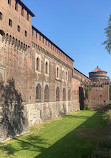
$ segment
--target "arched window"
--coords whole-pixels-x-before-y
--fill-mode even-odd
[[[0,11],[0,20],[2,20],[3,15]]]
[[[36,87],[36,99],[37,101],[41,101],[41,85],[39,83]]]
[[[60,101],[60,91],[58,86],[56,89],[56,101]]]
[[[0,30],[0,35],[4,36],[5,34],[3,30]]]
[[[37,58],[36,61],[36,71],[39,71],[39,58]]]
[[[45,65],[45,73],[48,74],[48,62],[46,62]]]
[[[44,95],[44,101],[49,101],[49,89],[48,85],[45,86]]]
[[[68,95],[68,100],[72,99],[71,98],[71,92],[69,88]]]
[[[67,89],[63,88],[63,101],[67,100],[66,99],[66,90]]]

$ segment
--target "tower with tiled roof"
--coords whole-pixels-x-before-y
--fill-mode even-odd
[[[90,72],[89,73],[89,78],[93,81],[97,81],[103,79],[107,79],[108,77],[107,76],[107,72],[103,70],[102,70],[97,66],[98,67],[94,70]]]

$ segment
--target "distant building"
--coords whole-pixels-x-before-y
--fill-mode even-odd
[[[90,81],[86,81],[88,82],[84,83],[85,91],[85,96],[88,96],[86,97],[85,98],[85,103],[89,105],[90,109],[100,109],[105,106],[109,104],[110,97],[109,92],[110,84],[110,80],[108,76],[107,77],[107,72],[103,70],[102,70],[97,66],[98,67],[94,70],[90,72],[89,73],[89,77]]]
[[[102,79],[107,79],[108,77],[107,76],[107,72],[102,70],[97,66],[98,67],[94,70],[90,72],[89,73],[89,79],[93,81],[98,81]]]

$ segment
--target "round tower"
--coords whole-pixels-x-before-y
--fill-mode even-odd
[[[90,72],[89,71],[89,76],[90,80],[95,81],[97,81],[103,79],[107,79],[108,77],[107,76],[107,72],[102,70],[97,66],[98,67],[94,70]]]

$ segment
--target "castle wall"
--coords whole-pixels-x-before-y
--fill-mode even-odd
[[[1,78],[4,82],[4,86],[8,84],[12,80],[15,88],[20,96],[23,104],[24,109],[22,113],[22,110],[21,112],[23,116],[26,121],[26,123],[21,123],[23,127],[23,129],[19,134],[27,131],[28,130],[28,126],[31,126],[47,120],[57,118],[64,115],[72,112],[76,110],[73,106],[72,89],[72,68],[52,54],[41,47],[33,48],[32,49],[28,48],[26,49],[22,48],[14,42],[14,44],[12,40],[9,43],[9,37],[4,36],[4,37],[0,35],[0,70]],[[2,101],[0,114],[1,114],[0,123],[0,128],[1,132],[0,141],[7,139],[10,135],[11,134],[7,135],[6,129],[2,123],[3,119],[3,107],[6,107],[6,104],[3,105]],[[13,108],[16,107],[16,102],[19,105],[17,100],[14,100],[15,103],[10,103],[11,99],[12,99],[10,95],[9,96],[10,90],[8,93],[9,97],[7,102],[9,109],[13,107]],[[41,98],[39,101],[36,97],[36,88],[39,83],[41,86]],[[18,135],[18,131],[13,133],[12,126],[6,123],[7,130],[12,131],[12,137],[16,135]],[[45,101],[45,86],[48,85],[49,91],[49,99]],[[39,58],[40,66],[40,70],[36,70],[36,60],[38,56]],[[59,88],[59,100],[56,100],[56,90],[58,86]],[[47,75],[45,71],[46,67],[45,68],[46,60],[48,63],[48,73]],[[65,96],[65,100],[63,97],[63,90],[64,88],[66,93]],[[14,114],[10,115],[12,116],[8,115],[8,119],[11,120],[13,119],[11,118]],[[20,120],[19,115],[16,121]],[[58,77],[57,74],[57,67],[58,69]],[[3,101],[3,98],[0,100]]]
[[[73,60],[65,53],[56,45],[44,35],[38,30],[34,27],[32,25],[32,45],[35,49],[38,45],[43,48],[49,52],[53,55],[60,59],[61,59],[61,61],[67,64],[71,67],[73,68]]]
[[[90,81],[89,78],[76,69],[74,67],[73,71],[72,82],[72,96],[73,100],[72,98],[73,102],[73,107],[74,111],[76,111],[82,109],[81,106],[83,106],[84,102],[84,94],[83,94],[84,92],[83,87],[83,83],[86,82]]]
[[[2,14],[2,20],[0,20],[0,30],[3,30],[5,34],[7,34],[16,40],[16,39],[22,43],[24,46],[24,44],[28,46],[31,46],[32,36],[32,17],[29,13],[29,20],[27,20],[27,12],[24,8],[23,10],[24,14],[22,17],[21,13],[22,5],[21,6],[18,2],[18,10],[15,10],[15,0],[11,0],[11,6],[10,3],[9,5],[7,0],[0,0],[0,11]],[[13,20],[12,21],[12,26],[9,25],[9,19]],[[20,31],[17,30],[18,24],[20,27]],[[25,31],[27,31],[27,36],[25,36]]]
[[[72,78],[72,97],[73,107],[73,111],[75,111],[80,110],[80,106],[79,97],[79,87],[81,87],[81,82],[79,80]]]
[[[19,0],[17,6],[17,11],[15,8],[15,0],[11,0],[11,4],[8,4],[7,0],[0,0],[0,141],[19,135],[24,132],[28,131],[29,126],[35,125],[45,121],[57,118],[69,113],[74,112],[81,109],[81,105],[83,105],[84,97],[84,84],[85,82],[89,83],[90,82],[89,78],[76,69],[73,68],[74,61],[64,52],[50,40],[39,31],[32,26],[32,21],[33,13]],[[92,87],[89,92],[89,100],[86,100],[90,106],[98,103],[99,105],[102,103],[107,104],[109,95],[108,90],[109,84],[96,88]],[[13,22],[9,24],[9,19]],[[20,30],[18,30],[18,25],[20,26]]]
[[[103,80],[99,81],[93,82],[88,83],[86,87],[84,88],[87,89],[87,90],[88,95],[85,101],[86,105],[87,103],[88,105],[90,108],[91,109],[101,109],[106,106],[110,103],[109,89],[109,85],[110,81],[108,80]]]

